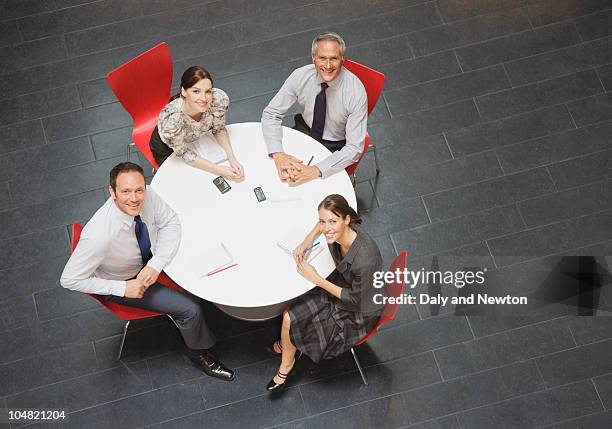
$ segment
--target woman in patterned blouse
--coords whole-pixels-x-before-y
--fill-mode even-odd
[[[229,99],[226,93],[218,88],[213,88],[213,81],[210,73],[200,66],[192,66],[185,71],[182,76],[180,93],[171,98],[170,102],[160,112],[158,124],[151,137],[150,147],[156,162],[160,165],[173,153],[192,166],[232,180],[241,180],[244,176],[243,168],[234,155],[229,137],[225,127],[225,115],[229,105]],[[198,154],[195,146],[197,142],[207,132],[212,132],[218,144],[222,147],[226,154],[230,166],[218,165],[205,159]]]

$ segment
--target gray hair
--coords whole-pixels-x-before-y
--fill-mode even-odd
[[[332,32],[327,32],[314,37],[312,44],[311,53],[314,57],[319,41],[330,41],[337,42],[340,46],[340,54],[344,58],[346,50],[346,46],[345,42],[339,34]]]

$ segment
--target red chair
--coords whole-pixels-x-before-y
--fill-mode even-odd
[[[354,348],[364,343],[367,339],[375,334],[381,326],[393,320],[396,314],[400,304],[398,303],[391,304],[387,303],[376,325],[368,332],[366,336],[359,340],[351,350],[352,355],[365,385],[368,384],[356,354]],[[398,269],[402,271],[407,267],[408,257],[408,253],[404,250],[395,259],[392,263],[389,271],[394,272]],[[391,284],[386,284],[387,297],[400,297],[404,289],[404,282],[396,282]]]
[[[133,307],[127,306],[117,303],[105,300],[101,296],[94,294],[88,294],[113,313],[122,320],[126,320],[117,360],[121,359],[122,352],[129,326],[131,321],[146,318],[159,316],[164,314]],[[79,224],[73,224],[71,231],[71,241],[70,248],[72,254],[78,244],[83,227]],[[177,290],[182,291],[183,289],[171,279],[162,271],[158,278],[158,282],[167,287]],[[172,317],[166,315],[174,322]]]
[[[172,80],[172,61],[168,45],[164,42],[143,53],[126,63],[109,72],[106,76],[108,83],[119,101],[132,117],[134,124],[134,129],[132,135],[133,142],[156,170],[158,166],[154,159],[149,146],[150,137],[158,121],[159,113],[169,100]],[[130,157],[130,148],[128,144],[127,153],[128,161]]]
[[[366,137],[364,147],[364,149],[359,158],[356,162],[347,167],[345,170],[347,173],[351,178],[354,185],[355,171],[356,169],[359,164],[367,151],[370,145],[370,138],[369,133],[366,133]]]
[[[370,115],[378,101],[382,92],[386,78],[384,74],[354,61],[346,59],[343,66],[358,77],[363,84],[367,93],[368,103],[368,116]],[[347,173],[352,176],[354,182],[355,170],[369,147],[374,153],[376,172],[377,176],[380,172],[376,150],[376,145],[370,145],[369,134],[366,134],[366,144],[363,153],[357,162],[346,168]]]

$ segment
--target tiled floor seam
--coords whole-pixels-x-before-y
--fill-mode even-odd
[[[125,45],[117,46],[107,49],[97,51],[89,52],[86,54],[67,57],[68,60],[95,53],[109,52],[118,49],[126,48],[149,42],[153,42],[154,39],[149,39],[147,40]],[[267,39],[259,40],[254,43],[234,46],[223,51],[244,47],[251,46],[256,44],[294,35],[308,32],[320,27],[317,27],[294,33],[284,34],[271,39]],[[480,41],[475,43],[454,47],[451,49],[456,49],[462,47],[474,45],[488,41],[498,39],[520,33],[533,30],[534,29],[530,29],[508,34]],[[414,5],[401,7],[372,16],[376,16],[388,14],[400,10],[421,6],[431,2],[427,2]],[[386,38],[382,38],[381,40],[397,37],[426,30],[451,24],[445,24],[437,26],[429,27],[409,32],[399,34]],[[567,20],[561,21],[537,27],[540,28],[558,24],[559,22],[563,22],[588,16],[588,14],[583,16],[570,18]],[[173,34],[167,37],[183,36],[192,33],[202,31],[200,28],[189,32]],[[96,27],[94,26],[72,32],[60,33],[63,35],[85,31]],[[242,21],[242,20],[219,24],[212,27],[213,28]],[[463,20],[453,21],[452,24],[473,19],[474,17],[470,17]],[[354,21],[358,21],[365,18],[358,18],[341,23],[349,23]],[[427,55],[438,53],[450,49],[445,49],[440,51],[428,52]],[[204,54],[205,55],[209,55],[224,52],[222,51],[215,51]],[[174,61],[181,61],[189,59],[190,57],[184,58],[175,58]],[[48,63],[40,63],[32,67],[37,67],[43,65],[52,64],[53,62]],[[166,13],[167,11],[158,12],[147,16],[152,16],[159,14]],[[593,15],[599,13],[609,10],[605,9],[592,13]],[[98,27],[108,26],[114,24],[113,22],[109,24],[104,24]],[[325,1],[313,3],[312,4],[324,3]],[[412,56],[415,58],[421,58],[422,56]],[[477,16],[483,16],[489,14],[488,13]],[[25,69],[19,69],[17,71],[21,71]],[[287,9],[288,10],[296,9],[297,8]],[[123,23],[130,20],[124,20]],[[371,18],[370,16],[365,19]],[[137,17],[137,19],[142,17]]]
[[[366,403],[386,398],[390,398],[396,396],[417,391],[421,389],[436,385],[447,383],[452,380],[446,380],[427,384],[420,386],[386,395],[382,395],[378,397],[362,401],[359,401],[348,405],[331,410],[327,410],[324,412],[310,415],[307,417],[312,417],[350,407],[362,405]],[[493,402],[481,405],[480,406],[467,409],[463,409],[455,412],[443,415],[439,415],[427,420],[411,422],[411,425],[424,422],[457,415],[461,413],[501,403],[525,396],[541,392],[550,389],[546,388],[543,388],[508,398],[501,401]],[[555,386],[555,388],[562,387],[564,386]],[[510,364],[505,366],[511,366]],[[568,383],[569,385],[574,383]]]
[[[230,73],[226,74],[215,75],[217,79],[227,78],[260,70],[303,60],[310,62],[310,56],[295,58],[281,63],[267,64],[262,66]],[[264,42],[258,42],[251,44],[241,45],[220,51],[211,52],[193,57],[177,58],[173,58],[173,62],[185,62],[191,59],[197,59],[203,56],[218,54],[233,50],[268,42],[268,40]],[[72,60],[81,57],[95,54],[86,54],[47,63],[41,63],[10,72],[5,74],[20,72],[27,72],[29,69],[39,67],[43,65],[50,65]],[[359,48],[366,45],[393,39],[398,39],[405,36],[401,34],[363,42],[353,45],[348,45],[347,50],[349,51],[354,48]],[[384,66],[414,59],[414,53],[410,57],[397,59],[375,64],[376,67]],[[74,81],[70,84],[85,84],[105,79],[105,76],[100,76],[96,78],[92,78],[82,81]],[[43,91],[62,87],[67,85],[60,85],[18,95],[29,95]],[[95,107],[113,103],[107,102],[85,107],[86,108]],[[107,50],[99,51],[101,53],[124,48],[118,47]],[[17,97],[13,97],[0,100],[1,101],[13,99]],[[426,58],[429,54],[418,58]],[[430,55],[437,55],[437,52]],[[177,87],[172,89],[179,89]]]
[[[508,144],[477,152],[473,152],[459,157],[461,158],[483,152],[508,148],[522,144],[560,135],[574,132],[577,130],[582,130],[600,126],[607,123],[612,124],[612,118],[608,118],[598,122],[586,124],[578,127],[570,114],[574,127],[552,132],[544,135],[513,142]],[[568,158],[550,163],[552,164],[579,157],[588,154],[583,154],[572,158]],[[516,170],[519,171],[524,171],[532,169],[533,167],[522,170]],[[610,148],[600,150],[602,151],[610,150]],[[550,165],[549,163],[544,165]]]
[[[465,74],[484,70],[488,68],[493,68],[508,62],[502,62],[485,66],[480,68],[464,71],[458,58],[455,48],[450,48],[422,56],[403,59],[396,61],[379,63],[374,66],[378,67],[387,66],[406,61],[410,61],[445,52],[452,51],[460,68],[461,72],[459,73],[447,75],[439,78],[423,81],[414,84],[395,87],[387,92],[392,92],[434,82],[453,77],[457,77]],[[508,80],[509,88],[504,89],[472,97],[473,98],[490,95],[527,85],[544,82],[545,81],[562,77],[597,68],[608,64],[602,64],[553,77],[531,82],[518,86],[513,85],[504,67],[505,74]],[[78,84],[86,83],[102,79],[104,79],[104,76],[100,76],[99,78],[87,80],[88,81],[76,81],[69,84],[50,87],[22,94],[15,97],[0,99],[0,102],[12,100],[16,98],[34,94],[45,91],[64,87],[76,84],[78,90]],[[270,64],[238,72],[217,76],[217,79],[223,79],[250,73],[260,70],[278,66]],[[260,93],[243,98],[232,99],[232,102],[238,102],[274,93],[279,89],[273,91]],[[528,56],[515,59],[509,62],[517,60],[521,60],[535,56],[557,51],[571,47],[577,46],[580,44],[576,44],[557,49],[551,50]],[[117,100],[88,106],[84,106],[79,90],[79,99],[81,106],[81,110],[112,104]],[[298,58],[279,64],[282,65],[302,60],[306,61],[310,58],[306,56]],[[368,40],[368,42],[358,44],[353,47],[359,47],[373,42]],[[187,60],[190,58],[180,59],[174,58],[173,62],[181,61],[182,62]],[[389,38],[377,39],[375,41],[387,40],[388,39],[396,38],[399,36],[394,36]],[[59,60],[49,64],[58,63],[67,60]],[[16,70],[19,71],[27,71],[27,68]],[[237,46],[228,50],[239,48],[244,46]],[[206,53],[205,55],[215,54],[216,52]],[[37,67],[41,65],[39,64],[31,67]],[[592,40],[584,43],[594,42]],[[349,52],[352,47],[348,47]],[[602,82],[602,88],[605,90]],[[407,113],[410,114],[418,111]]]
[[[560,388],[569,386],[573,384],[579,383],[585,380],[581,380],[552,387],[548,387],[530,392],[519,395],[499,401],[482,405],[477,407],[472,408],[459,411],[448,415],[453,415],[458,417],[460,414],[471,411],[487,407],[494,406],[509,402],[514,400],[532,395],[541,393]],[[559,423],[559,420],[552,423]],[[582,417],[581,415],[576,417]]]
[[[175,7],[168,9],[161,10],[151,13],[147,13],[145,8],[142,9],[142,15],[138,15],[125,19],[120,19],[73,30],[35,38],[24,40],[24,42],[32,42],[49,37],[86,32],[90,30],[99,29],[117,24],[126,23],[132,21],[137,21],[145,18],[149,18],[170,13],[175,11],[182,10],[186,13],[191,10],[195,10],[209,4],[217,2],[215,0],[198,3],[191,6]],[[224,25],[235,24],[239,22],[250,20],[254,17],[250,16],[247,18],[239,19],[216,23],[211,24],[207,23],[205,28],[209,28],[213,29]],[[46,14],[50,15],[57,11],[67,9],[80,7],[87,4],[97,3],[101,3],[106,0],[99,0],[88,3],[85,3],[35,14],[28,16],[41,16]],[[299,6],[294,8],[282,8],[271,11],[262,12],[254,16],[265,16],[277,11],[298,9],[305,6]],[[179,35],[188,34],[192,32],[201,31],[200,29],[182,33],[176,33],[171,35]],[[330,0],[323,0],[323,1],[312,3],[310,4],[324,3]],[[17,20],[27,17],[19,17]],[[147,43],[145,41],[138,43]],[[67,57],[71,59],[76,57]],[[19,23],[16,25],[20,28]]]
[[[592,385],[602,406],[603,410],[607,409],[606,408],[605,404],[600,394],[596,384],[593,377],[590,380]]]
[[[212,51],[203,55],[219,53],[237,48],[246,47],[286,37],[310,32],[314,30],[318,30],[322,31],[328,28],[329,24],[324,26],[312,27],[291,33],[286,33],[270,38],[266,38],[260,39],[252,43],[248,43],[234,46],[218,51]],[[421,6],[427,3],[422,4],[403,6],[377,14],[351,19],[344,21],[335,22],[333,25],[348,24],[366,19],[370,19],[373,17],[382,17],[398,11]],[[89,51],[85,54],[78,55],[67,58],[69,59],[80,57],[80,56],[126,48],[147,43],[154,43],[155,39],[148,39],[124,45],[117,46],[107,49],[93,51]],[[238,22],[247,21],[251,17],[215,25],[209,28],[214,29],[225,26],[234,25]],[[173,33],[167,37],[187,36],[192,33],[201,32],[201,28],[195,30],[184,32]],[[86,29],[63,33],[64,34],[69,34],[87,31],[95,27],[91,27]],[[181,58],[173,58],[174,61],[182,61],[191,57]],[[317,4],[327,2],[331,2],[334,0],[325,0],[325,1],[312,4]],[[401,33],[393,36],[399,36],[409,33]],[[104,24],[99,28],[113,24]],[[425,30],[433,27],[428,27],[417,31]],[[158,13],[165,13],[166,11]]]
[[[557,103],[544,105],[538,107],[530,110],[523,111],[502,117],[495,118],[465,127],[459,127],[446,130],[442,132],[447,132],[459,129],[469,128],[475,125],[480,125],[493,122],[510,119],[514,117],[528,114],[540,110],[553,107],[584,100],[605,94],[607,92],[600,92],[589,96],[572,99]],[[451,101],[452,102],[407,113],[403,113],[400,115],[395,115],[394,119],[398,119],[436,110],[473,99],[481,96],[477,96],[475,97],[469,97],[464,99]],[[432,134],[419,135],[419,138],[426,137],[434,134],[438,134],[443,131],[439,131]],[[509,88],[501,91],[508,91],[516,88]],[[599,122],[604,122],[610,119],[609,117],[605,120]],[[494,93],[490,93],[482,96],[487,96]],[[384,120],[379,123],[384,123]]]
[[[567,22],[576,20],[592,16],[612,10],[612,7],[606,7],[608,8],[599,9],[593,12],[588,13],[581,15],[569,17],[561,20],[556,21],[552,23],[536,26],[533,28],[537,29],[552,25],[559,23]]]
[[[569,423],[573,421],[577,421],[585,417],[594,416],[606,413],[605,409],[601,411],[597,411],[589,414],[581,415],[583,416],[572,417],[568,419],[562,420],[549,424],[543,425],[545,426],[540,425],[533,428],[534,429],[544,429],[553,428],[558,425],[561,424],[565,423]],[[579,425],[576,428],[580,429]]]
[[[603,40],[603,39],[612,38],[612,36],[609,35],[598,38],[584,41],[580,40],[579,42],[535,53],[523,56],[501,61],[498,63],[485,65],[481,67],[471,68],[468,72],[483,70],[494,65],[500,64],[506,66],[506,65],[540,56],[562,51],[567,49],[578,48],[582,45],[588,44]],[[517,86],[512,85],[512,88],[516,88],[534,83],[542,82],[547,80],[557,78],[565,75],[559,75],[552,77],[533,81]],[[577,73],[578,72],[588,70],[589,68],[584,68],[567,74]],[[488,39],[473,45],[475,45],[488,42],[495,39]],[[600,65],[589,67],[592,68],[598,68],[606,64],[600,64]],[[527,30],[524,32],[532,31],[534,30]],[[499,37],[504,39],[505,36]],[[511,83],[509,76],[508,77]]]
[[[554,189],[553,191],[522,199],[518,199],[511,201],[507,201],[500,205],[494,205],[478,211],[468,212],[449,218],[444,218],[435,222],[429,221],[433,224],[448,221],[470,215],[484,212],[496,208],[512,205],[516,205],[524,224],[527,229],[533,229],[542,226],[550,225],[553,223],[565,220],[574,219],[576,216],[560,219],[554,222],[544,225],[536,225],[529,227],[525,222],[523,218],[522,213],[518,208],[518,204],[528,201],[535,200],[545,197],[552,196],[557,194],[592,186],[598,184],[604,184],[611,183],[612,179],[605,179],[578,185],[559,190],[556,185],[547,167],[553,164],[536,167],[510,174],[511,175],[520,174],[539,169],[546,169]],[[428,194],[421,194],[422,198],[433,196],[447,192],[469,187],[471,186],[503,179],[509,176],[498,176],[476,182],[472,182],[458,187],[446,189]],[[611,209],[607,208],[602,210],[584,214],[582,215],[588,215]],[[415,229],[426,225],[417,226],[410,229]],[[585,156],[601,153],[599,151]],[[580,157],[569,159],[572,160]],[[413,199],[418,197],[405,199]],[[609,148],[604,151],[609,151]]]
[[[26,208],[40,205],[64,198],[71,197],[75,197],[80,195],[97,191],[103,192],[107,189],[103,186],[101,187],[97,187],[79,192],[66,194],[55,196],[42,200],[34,200],[12,205],[0,211],[0,215],[2,213]],[[12,236],[6,238],[0,239],[0,243],[3,240],[22,237],[37,232],[57,228],[64,225],[57,225],[52,227],[40,229],[31,229],[28,233]],[[97,162],[98,160],[94,161],[91,161],[84,163],[72,165],[56,170],[50,170],[44,172],[46,173],[55,173],[70,168],[82,166]],[[8,186],[9,192],[11,191],[11,186]],[[15,181],[9,181],[10,183]]]
[[[501,267],[499,267],[488,242],[488,240],[484,240],[484,243],[486,247],[493,262],[495,269],[499,269]]]
[[[468,409],[462,410],[450,415],[458,415],[462,413],[486,407],[491,406],[502,404],[520,398],[535,394],[557,389],[560,388],[569,386],[587,380],[586,378],[582,380],[574,381],[572,382],[554,386],[550,387],[546,387],[542,389],[508,398],[504,400],[491,403]],[[555,424],[560,422],[556,421]],[[582,417],[581,415],[576,417]]]
[[[601,65],[597,66],[589,67],[589,68],[560,75],[548,78],[538,81],[531,82],[517,86],[511,87],[480,95],[475,96],[475,98],[482,98],[487,97],[492,95],[496,95],[505,92],[509,92],[514,90],[523,88],[534,85],[540,84],[547,81],[556,80],[573,75],[577,75],[591,70],[595,72],[596,67],[601,67]],[[601,91],[582,98],[587,98],[603,94],[606,92],[604,88],[600,88],[603,90]],[[570,103],[579,99],[571,99],[558,104]],[[502,119],[512,115],[507,116],[493,119],[490,121],[494,121]],[[539,108],[552,106],[550,105],[546,105]]]
[[[612,208],[605,208],[607,209],[599,210],[594,212],[559,220],[545,224],[528,227],[519,231],[497,235],[486,238],[485,242],[499,238],[506,237],[531,231],[561,223],[579,219],[589,216],[601,214],[609,211],[612,212]],[[484,212],[496,207],[491,207],[479,211],[470,213],[447,219],[431,224],[420,225],[413,228],[404,229],[392,232],[391,234],[417,230],[439,223],[443,223],[464,217]],[[482,242],[484,240],[478,240],[463,244],[457,248],[463,247]],[[444,252],[451,249],[440,249],[439,252],[435,252],[424,255],[419,254],[414,256],[423,256],[434,255],[435,253]],[[557,253],[562,253],[563,251],[545,255],[538,255],[537,258],[551,256]],[[517,256],[515,255],[498,255],[501,256]],[[503,205],[496,208],[503,207],[505,206]]]
[[[530,29],[531,30],[535,30],[536,28],[533,24],[532,20],[529,15],[527,8],[528,5],[526,4],[523,5],[518,8],[521,10],[521,14],[525,17],[528,22]]]
[[[508,265],[504,265],[499,268],[505,269],[537,260],[538,259],[557,256],[562,256],[569,252],[581,249],[587,247],[599,245],[604,245],[611,240],[607,239],[606,240],[600,241],[593,243],[575,248],[567,249],[550,254],[545,255],[535,256],[532,258]]]

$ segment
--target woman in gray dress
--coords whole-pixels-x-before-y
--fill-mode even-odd
[[[315,362],[336,357],[348,350],[362,338],[376,323],[385,306],[374,303],[373,296],[381,292],[373,287],[374,272],[382,270],[382,257],[376,244],[359,226],[361,220],[342,195],[334,194],[326,197],[318,206],[319,221],[293,253],[299,274],[314,284],[315,288],[301,297],[284,311],[280,339],[274,342],[273,351],[281,355],[281,363],[277,373],[267,386],[267,390],[272,391],[282,388],[295,365],[296,349],[305,354]],[[337,268],[325,279],[321,277],[313,266],[308,263],[308,257],[314,241],[323,233]]]

